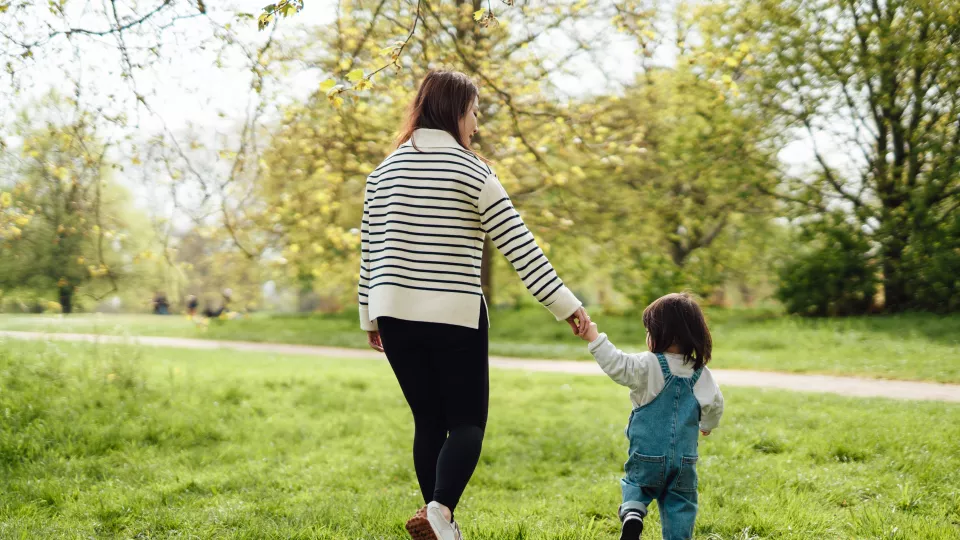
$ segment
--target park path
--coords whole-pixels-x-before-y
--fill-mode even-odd
[[[711,371],[720,386],[752,387],[807,392],[826,393],[857,397],[883,397],[895,399],[960,402],[960,385],[923,382],[886,380],[836,376],[757,371],[717,369]],[[136,344],[149,346],[209,350],[229,350],[290,355],[307,355],[324,357],[385,360],[385,356],[372,350],[353,349],[289,344],[142,336],[131,337],[85,334],[0,331],[0,337],[35,341],[56,340],[114,344]],[[600,368],[593,362],[490,357],[490,364],[495,368],[551,373],[561,373],[581,375],[602,375]]]

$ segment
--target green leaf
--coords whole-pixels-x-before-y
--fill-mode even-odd
[[[347,80],[353,83],[356,83],[361,80],[364,76],[363,70],[358,68],[351,71],[346,76]]]
[[[484,16],[486,12],[486,8],[482,8],[474,12],[473,16],[475,21],[480,21]]]
[[[335,80],[331,78],[327,80],[320,84],[320,87],[319,87],[321,91],[326,92],[333,88],[336,84]]]
[[[262,13],[258,19],[258,30],[262,30],[269,26],[273,20],[274,16],[268,13]]]

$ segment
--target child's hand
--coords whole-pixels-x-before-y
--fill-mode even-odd
[[[588,342],[592,342],[596,340],[599,336],[598,327],[596,323],[590,322],[589,326],[582,336],[580,338]]]
[[[706,437],[707,435],[708,437],[711,433],[711,431],[707,430],[700,430],[701,434]]]

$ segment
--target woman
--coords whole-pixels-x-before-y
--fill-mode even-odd
[[[488,324],[486,304],[481,291],[480,268],[485,233],[513,265],[530,291],[559,320],[567,319],[575,334],[582,335],[589,323],[580,301],[565,287],[529,232],[486,160],[470,150],[471,141],[478,132],[479,90],[463,73],[438,71],[427,74],[409,111],[394,150],[368,178],[364,197],[359,295],[361,327],[368,332],[369,346],[386,354],[414,416],[415,429],[413,449],[415,469],[425,505],[405,524],[415,540],[462,540],[453,513],[479,459],[488,410]]]

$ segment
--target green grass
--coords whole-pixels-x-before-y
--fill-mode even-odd
[[[412,418],[385,362],[332,360],[259,354],[8,341],[0,344],[0,538],[236,538],[403,539],[402,523],[420,504],[410,457]],[[727,412],[720,429],[700,444],[701,513],[696,528],[699,539],[956,539],[960,531],[960,406],[940,403],[866,400],[783,392],[726,388]],[[457,513],[470,540],[607,539],[615,536],[620,473],[626,450],[622,428],[629,410],[626,390],[603,378],[493,371],[491,415],[482,461]],[[659,538],[657,512],[652,513],[645,539]]]
[[[783,316],[773,311],[751,310],[708,310],[715,345],[713,367],[792,372],[814,372],[880,378],[960,383],[960,316],[918,314],[814,320]],[[188,337],[366,348],[365,334],[359,330],[355,313],[351,312],[335,315],[284,315],[256,314],[243,320],[213,321],[205,331],[181,316],[121,315],[73,315],[66,317],[34,315],[0,315],[0,330],[18,330]],[[570,334],[566,324],[558,323],[543,309],[496,311],[492,314],[491,355],[590,360],[585,346]],[[618,346],[626,350],[645,350],[645,334],[638,316],[620,316],[597,314],[593,318]]]

